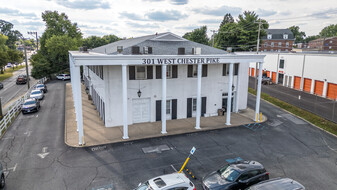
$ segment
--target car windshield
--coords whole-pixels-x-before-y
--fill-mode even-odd
[[[42,92],[38,91],[34,91],[30,94],[40,94]]]
[[[35,104],[35,101],[28,101],[23,104],[24,105],[30,105]]]
[[[226,166],[228,167],[224,170],[221,169],[219,170],[221,177],[228,181],[232,182],[236,180],[240,173],[232,168],[233,167],[230,167]]]
[[[150,183],[146,182],[142,184],[135,190],[153,190],[153,188],[148,184]]]

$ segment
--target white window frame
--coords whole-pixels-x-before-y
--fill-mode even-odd
[[[272,39],[272,34],[268,34],[267,37],[267,39]]]
[[[197,64],[193,64],[192,75],[193,77],[197,77],[198,73],[198,65]]]
[[[192,104],[191,107],[192,105],[191,111],[192,109],[192,117],[195,117],[196,116],[197,108],[197,98],[192,98]]]
[[[267,47],[268,46],[268,42],[265,42],[264,45],[264,47]]]
[[[282,46],[282,42],[278,42],[278,46],[281,47]]]
[[[271,42],[271,47],[274,47],[274,42]]]
[[[147,79],[147,70],[146,66],[136,66],[135,76],[136,74],[135,78],[136,76],[136,80],[143,80]],[[138,69],[142,67],[144,67],[144,71],[145,69],[144,73],[144,77],[141,77],[139,73],[138,75]]]
[[[286,47],[289,47],[289,42],[286,42]]]
[[[288,34],[283,34],[283,39],[288,39]]]
[[[166,118],[167,120],[171,120],[172,118],[172,100],[166,100]]]

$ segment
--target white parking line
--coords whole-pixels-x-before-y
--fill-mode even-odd
[[[173,169],[176,173],[177,171],[173,165],[170,165]]]

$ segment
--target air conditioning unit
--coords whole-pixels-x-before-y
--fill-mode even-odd
[[[119,54],[122,53],[123,49],[123,46],[117,46],[117,51]]]

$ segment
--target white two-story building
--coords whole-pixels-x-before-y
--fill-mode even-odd
[[[162,121],[162,134],[166,133],[166,120],[182,119],[196,117],[196,129],[200,128],[200,117],[218,116],[218,110],[224,108],[227,112],[226,124],[230,125],[230,110],[236,112],[247,107],[249,62],[260,62],[261,66],[265,55],[238,55],[190,41],[169,32],[119,41],[93,49],[88,52],[69,52],[73,93],[78,121],[82,122],[81,103],[79,89],[79,67],[83,65],[83,73],[82,78],[106,127],[124,126],[123,138],[128,138],[127,130],[128,125],[145,122]],[[78,122],[78,126],[84,126]]]

